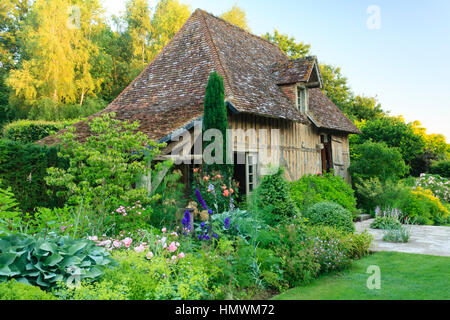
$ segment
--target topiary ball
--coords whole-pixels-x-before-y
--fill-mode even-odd
[[[307,218],[309,223],[316,225],[334,226],[337,228],[347,232],[354,232],[355,228],[353,222],[352,215],[349,211],[338,204],[333,202],[326,201],[324,202],[320,202],[316,204],[311,207],[304,213],[304,217]]]

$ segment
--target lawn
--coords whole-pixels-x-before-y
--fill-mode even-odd
[[[306,286],[294,288],[272,299],[321,300],[341,300],[394,299],[413,299],[417,300],[426,299],[450,299],[450,257],[440,257],[436,256],[390,252],[378,252],[355,262],[350,269],[339,273],[325,275]],[[372,265],[380,266],[381,276],[381,289],[369,290],[365,284],[370,274],[366,273],[367,268]]]

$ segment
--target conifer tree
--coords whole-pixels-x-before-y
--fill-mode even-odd
[[[231,165],[226,165],[226,132],[228,127],[227,114],[224,97],[225,96],[223,78],[218,73],[214,71],[210,75],[206,89],[204,104],[203,129],[203,134],[209,129],[217,129],[222,133],[223,141],[222,149],[223,151],[223,164],[210,164],[212,165],[204,164],[204,172],[220,171],[225,176],[229,177],[231,173]],[[208,144],[203,143],[204,150]],[[214,140],[209,143],[213,143],[215,139]]]

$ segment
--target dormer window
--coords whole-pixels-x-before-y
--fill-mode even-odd
[[[302,113],[305,113],[308,109],[308,95],[307,88],[303,86],[297,86],[297,106]]]

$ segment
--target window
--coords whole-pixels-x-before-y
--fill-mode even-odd
[[[249,194],[256,188],[257,182],[257,154],[253,153],[247,153],[246,156],[246,182],[247,188],[246,193]]]
[[[307,90],[305,87],[299,86],[297,88],[297,106],[301,112],[306,112],[307,110]]]

